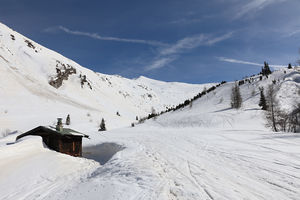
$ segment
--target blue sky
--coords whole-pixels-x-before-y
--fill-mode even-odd
[[[33,0],[1,0],[0,13],[0,21],[22,34],[43,45],[60,53],[86,67],[98,72],[109,74],[118,74],[130,78],[134,78],[142,75],[159,80],[170,81],[179,81],[193,83],[199,83],[235,80],[245,76],[258,73],[263,62],[267,61],[272,65],[287,65],[290,61],[293,65],[299,57],[300,39],[300,0],[294,0],[162,0],[112,0],[108,1],[78,0],[53,0],[49,1]]]

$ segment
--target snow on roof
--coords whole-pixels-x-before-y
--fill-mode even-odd
[[[35,128],[22,134],[18,136],[17,136],[16,140],[17,140],[23,137],[30,135],[40,135],[36,133],[41,131],[46,132],[50,134],[60,135],[69,136],[79,136],[89,138],[89,136],[85,134],[79,132],[72,129],[67,128],[63,128],[63,130],[61,131],[57,131],[55,127],[49,126],[39,126]],[[44,135],[43,133],[42,135]]]

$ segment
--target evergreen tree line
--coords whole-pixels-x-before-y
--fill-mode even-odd
[[[222,81],[222,82],[216,85],[209,88],[208,89],[204,88],[204,90],[193,97],[193,98],[185,100],[183,103],[181,103],[174,107],[170,108],[165,108],[167,109],[158,113],[156,112],[152,109],[152,112],[146,117],[141,118],[139,119],[139,123],[143,123],[144,121],[152,118],[156,118],[156,117],[168,112],[175,111],[183,108],[187,106],[191,106],[193,102],[194,101],[209,93],[213,91],[217,88],[226,83],[226,81]]]

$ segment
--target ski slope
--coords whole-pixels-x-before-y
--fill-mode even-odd
[[[294,94],[300,87],[299,79],[300,75],[299,71],[283,69],[275,72],[266,79],[245,84],[240,87],[243,100],[242,109],[236,110],[230,108],[230,93],[233,82],[224,84],[212,92],[195,101],[192,105],[174,112],[170,112],[132,128],[121,128],[100,133],[90,130],[90,123],[81,124],[82,128],[88,130],[84,133],[91,135],[91,140],[83,140],[84,147],[92,147],[104,143],[115,143],[125,148],[118,152],[105,164],[101,165],[93,160],[82,158],[75,158],[51,151],[44,147],[39,137],[28,137],[17,143],[13,142],[19,132],[0,139],[0,168],[0,199],[109,199],[117,200],[126,199],[228,199],[232,200],[249,199],[299,199],[300,193],[300,135],[289,133],[273,133],[265,127],[264,112],[258,107],[259,95],[258,87],[262,86],[266,88],[274,79],[279,80],[277,84],[279,90],[277,96],[281,102],[285,102],[284,109],[292,109],[294,103],[299,102],[299,95]]]

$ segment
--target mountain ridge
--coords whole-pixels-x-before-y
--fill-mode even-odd
[[[186,99],[191,98],[206,86],[210,86],[212,84],[190,84],[175,82],[166,82],[154,80],[143,76],[136,79],[129,79],[116,75],[108,75],[93,71],[84,67],[54,51],[47,48],[16,32],[0,22],[0,86],[0,90],[2,98],[1,102],[0,112],[6,113],[4,121],[11,121],[4,124],[4,128],[9,130],[10,124],[29,124],[26,117],[25,123],[20,121],[13,116],[10,117],[9,113],[23,110],[22,114],[31,116],[32,123],[37,124],[54,123],[55,118],[59,117],[63,117],[70,113],[76,123],[80,123],[80,120],[89,121],[96,127],[102,117],[108,120],[108,128],[114,128],[127,126],[136,119],[136,116],[141,117],[147,116],[153,108],[158,111],[166,110],[164,108],[174,106]],[[18,125],[22,130],[30,128],[29,125]],[[32,102],[37,107],[36,111],[31,108]],[[43,120],[39,120],[40,115],[45,115]],[[116,116],[115,112],[119,112],[121,116]]]

